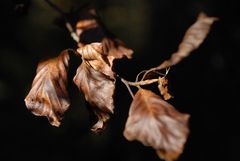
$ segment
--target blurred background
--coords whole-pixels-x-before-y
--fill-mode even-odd
[[[101,1],[79,0],[51,0],[58,6],[67,12],[89,2],[95,3],[106,26],[129,46],[135,51],[133,60],[123,60],[116,63],[115,71],[128,80],[134,80],[137,73],[143,70],[157,65],[170,56],[176,50],[186,30],[195,20],[199,12],[204,11],[209,15],[219,17],[220,21],[214,24],[207,38],[198,50],[194,51],[189,57],[176,66],[172,68],[169,74],[169,88],[174,97],[170,102],[180,111],[191,115],[190,124],[191,132],[183,153],[178,161],[213,161],[218,160],[239,161],[239,152],[240,137],[238,121],[240,112],[239,101],[239,91],[240,75],[238,54],[240,47],[240,19],[237,13],[240,7],[231,1],[203,0],[188,0],[184,1],[164,0],[107,0]],[[118,161],[160,161],[152,148],[145,147],[138,142],[128,142],[122,134],[127,117],[131,101],[131,97],[124,85],[117,81],[115,100],[115,114],[111,119],[107,128],[101,135],[93,134],[90,130],[90,121],[83,97],[71,80],[69,82],[69,92],[71,100],[70,110],[65,114],[62,124],[59,128],[53,127],[49,124],[47,118],[35,116],[28,111],[24,103],[24,99],[30,89],[38,62],[44,58],[56,56],[65,48],[76,48],[76,45],[65,28],[59,24],[59,14],[55,11],[43,0],[1,0],[0,5],[1,20],[0,27],[0,105],[1,109],[0,126],[0,160],[66,161],[84,160],[93,161],[105,160]],[[24,3],[24,6],[19,8],[19,3]]]

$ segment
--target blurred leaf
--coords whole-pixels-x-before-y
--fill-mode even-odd
[[[186,57],[194,50],[198,48],[204,40],[209,32],[211,25],[218,19],[214,17],[209,17],[203,13],[200,13],[197,20],[186,32],[183,39],[178,48],[178,51],[175,53],[173,53],[170,59],[165,61],[160,65],[155,69],[162,69],[175,65],[181,61]]]

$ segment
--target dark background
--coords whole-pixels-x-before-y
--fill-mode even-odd
[[[143,70],[157,65],[170,56],[177,48],[186,30],[195,20],[199,11],[205,11],[208,15],[219,17],[220,21],[216,22],[213,26],[210,33],[204,43],[185,60],[171,69],[169,76],[169,88],[174,97],[170,102],[180,111],[191,114],[190,125],[191,132],[183,153],[178,161],[216,161],[220,160],[233,161],[239,161],[239,146],[240,142],[239,123],[239,94],[240,72],[238,65],[238,58],[240,46],[240,19],[237,12],[240,8],[234,1],[192,0],[187,1],[161,0],[136,0],[120,1],[106,0],[104,1],[96,1],[101,17],[110,30],[123,40],[127,45],[135,51],[134,58],[129,61],[124,60],[117,63],[115,68],[118,73],[129,80],[134,80],[137,73]],[[52,127],[45,117],[36,117],[27,110],[23,101],[30,88],[38,61],[47,57],[55,56],[62,50],[68,48],[76,48],[76,44],[71,38],[66,30],[56,25],[56,18],[60,16],[42,0],[33,0],[29,6],[28,12],[19,13],[14,11],[14,7],[17,1],[2,0],[0,4],[1,8],[0,39],[0,106],[1,110],[0,121],[0,160],[65,161],[80,160],[96,161],[100,160],[133,161],[159,161],[153,149],[142,146],[139,142],[127,142],[122,133],[126,121],[131,98],[125,87],[121,82],[117,82],[115,101],[115,114],[110,121],[108,127],[102,135],[93,134],[90,130],[88,112],[80,93],[70,80],[69,91],[71,98],[71,108],[65,115],[62,125],[58,128]],[[67,12],[71,7],[77,7],[89,1],[85,0],[54,0],[56,4]]]

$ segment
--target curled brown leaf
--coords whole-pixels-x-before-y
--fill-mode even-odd
[[[82,57],[83,59],[90,60],[96,60],[104,62],[102,52],[103,54],[103,50],[102,45],[101,43],[92,43],[87,45],[86,45],[83,47],[78,48],[77,51]]]
[[[115,79],[113,79],[107,75],[103,74],[103,73],[96,70],[87,64],[85,60],[83,62],[77,70],[77,72],[74,78],[75,83],[78,87],[80,91],[82,91],[86,99],[92,107],[91,110],[94,112],[98,119],[98,121],[92,128],[93,131],[98,132],[102,131],[105,127],[106,126],[106,122],[109,120],[110,116],[113,112],[114,106],[113,101],[113,97],[115,86]]]
[[[149,90],[140,89],[136,94],[130,107],[129,115],[127,121],[124,132],[124,136],[130,141],[134,140],[138,140],[146,146],[150,146],[154,148],[159,156],[161,158],[165,160],[170,161],[177,159],[182,152],[189,132],[188,125],[189,114],[183,114],[179,112],[171,105]]]
[[[164,100],[168,100],[168,99],[172,98],[171,94],[169,94],[168,89],[168,80],[164,77],[159,77],[158,82],[159,83],[158,87],[160,92],[164,99]]]
[[[28,109],[34,114],[40,116],[46,116],[51,124],[55,126],[59,126],[61,120],[64,113],[69,107],[70,103],[66,87],[67,83],[67,72],[69,64],[69,54],[65,49],[58,57],[44,61],[39,63],[36,75],[33,81],[31,90],[25,99],[25,103]]]

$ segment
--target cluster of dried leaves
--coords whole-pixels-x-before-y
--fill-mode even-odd
[[[211,25],[217,19],[212,17],[207,17],[205,14],[201,13],[196,21],[186,32],[182,42],[180,43],[178,51],[172,55],[170,59],[165,61],[160,65],[145,71],[141,81],[131,82],[121,79],[127,86],[131,93],[130,86],[135,86],[139,88],[133,99],[130,109],[124,132],[124,136],[129,140],[138,140],[146,146],[150,146],[155,149],[160,158],[169,161],[175,160],[181,154],[189,132],[188,125],[189,115],[178,112],[174,107],[165,101],[172,97],[169,93],[167,83],[166,74],[155,79],[145,79],[148,74],[158,70],[165,69],[178,63],[184,58],[188,56],[190,52],[199,47],[208,33]],[[115,59],[120,59],[124,57],[131,58],[133,51],[125,47],[124,43],[111,34],[104,26],[96,12],[92,7],[85,12],[87,19],[82,19],[77,22],[75,34],[78,36],[78,44],[77,55],[81,56],[82,61],[76,72],[76,74],[73,80],[76,85],[84,95],[86,100],[92,107],[91,109],[98,119],[97,123],[91,128],[95,132],[101,132],[106,126],[107,121],[114,112],[114,102],[113,98],[115,87],[116,74],[112,69]],[[70,103],[67,90],[67,74],[69,63],[69,53],[66,49],[57,57],[39,63],[35,77],[33,81],[31,90],[25,99],[26,107],[34,114],[40,116],[46,116],[51,124],[55,126],[59,126],[62,119],[63,115],[69,107]],[[158,87],[163,98],[149,90],[141,88],[142,85],[158,82]],[[88,38],[88,43],[83,39],[83,35]],[[93,32],[98,35],[95,39]]]

